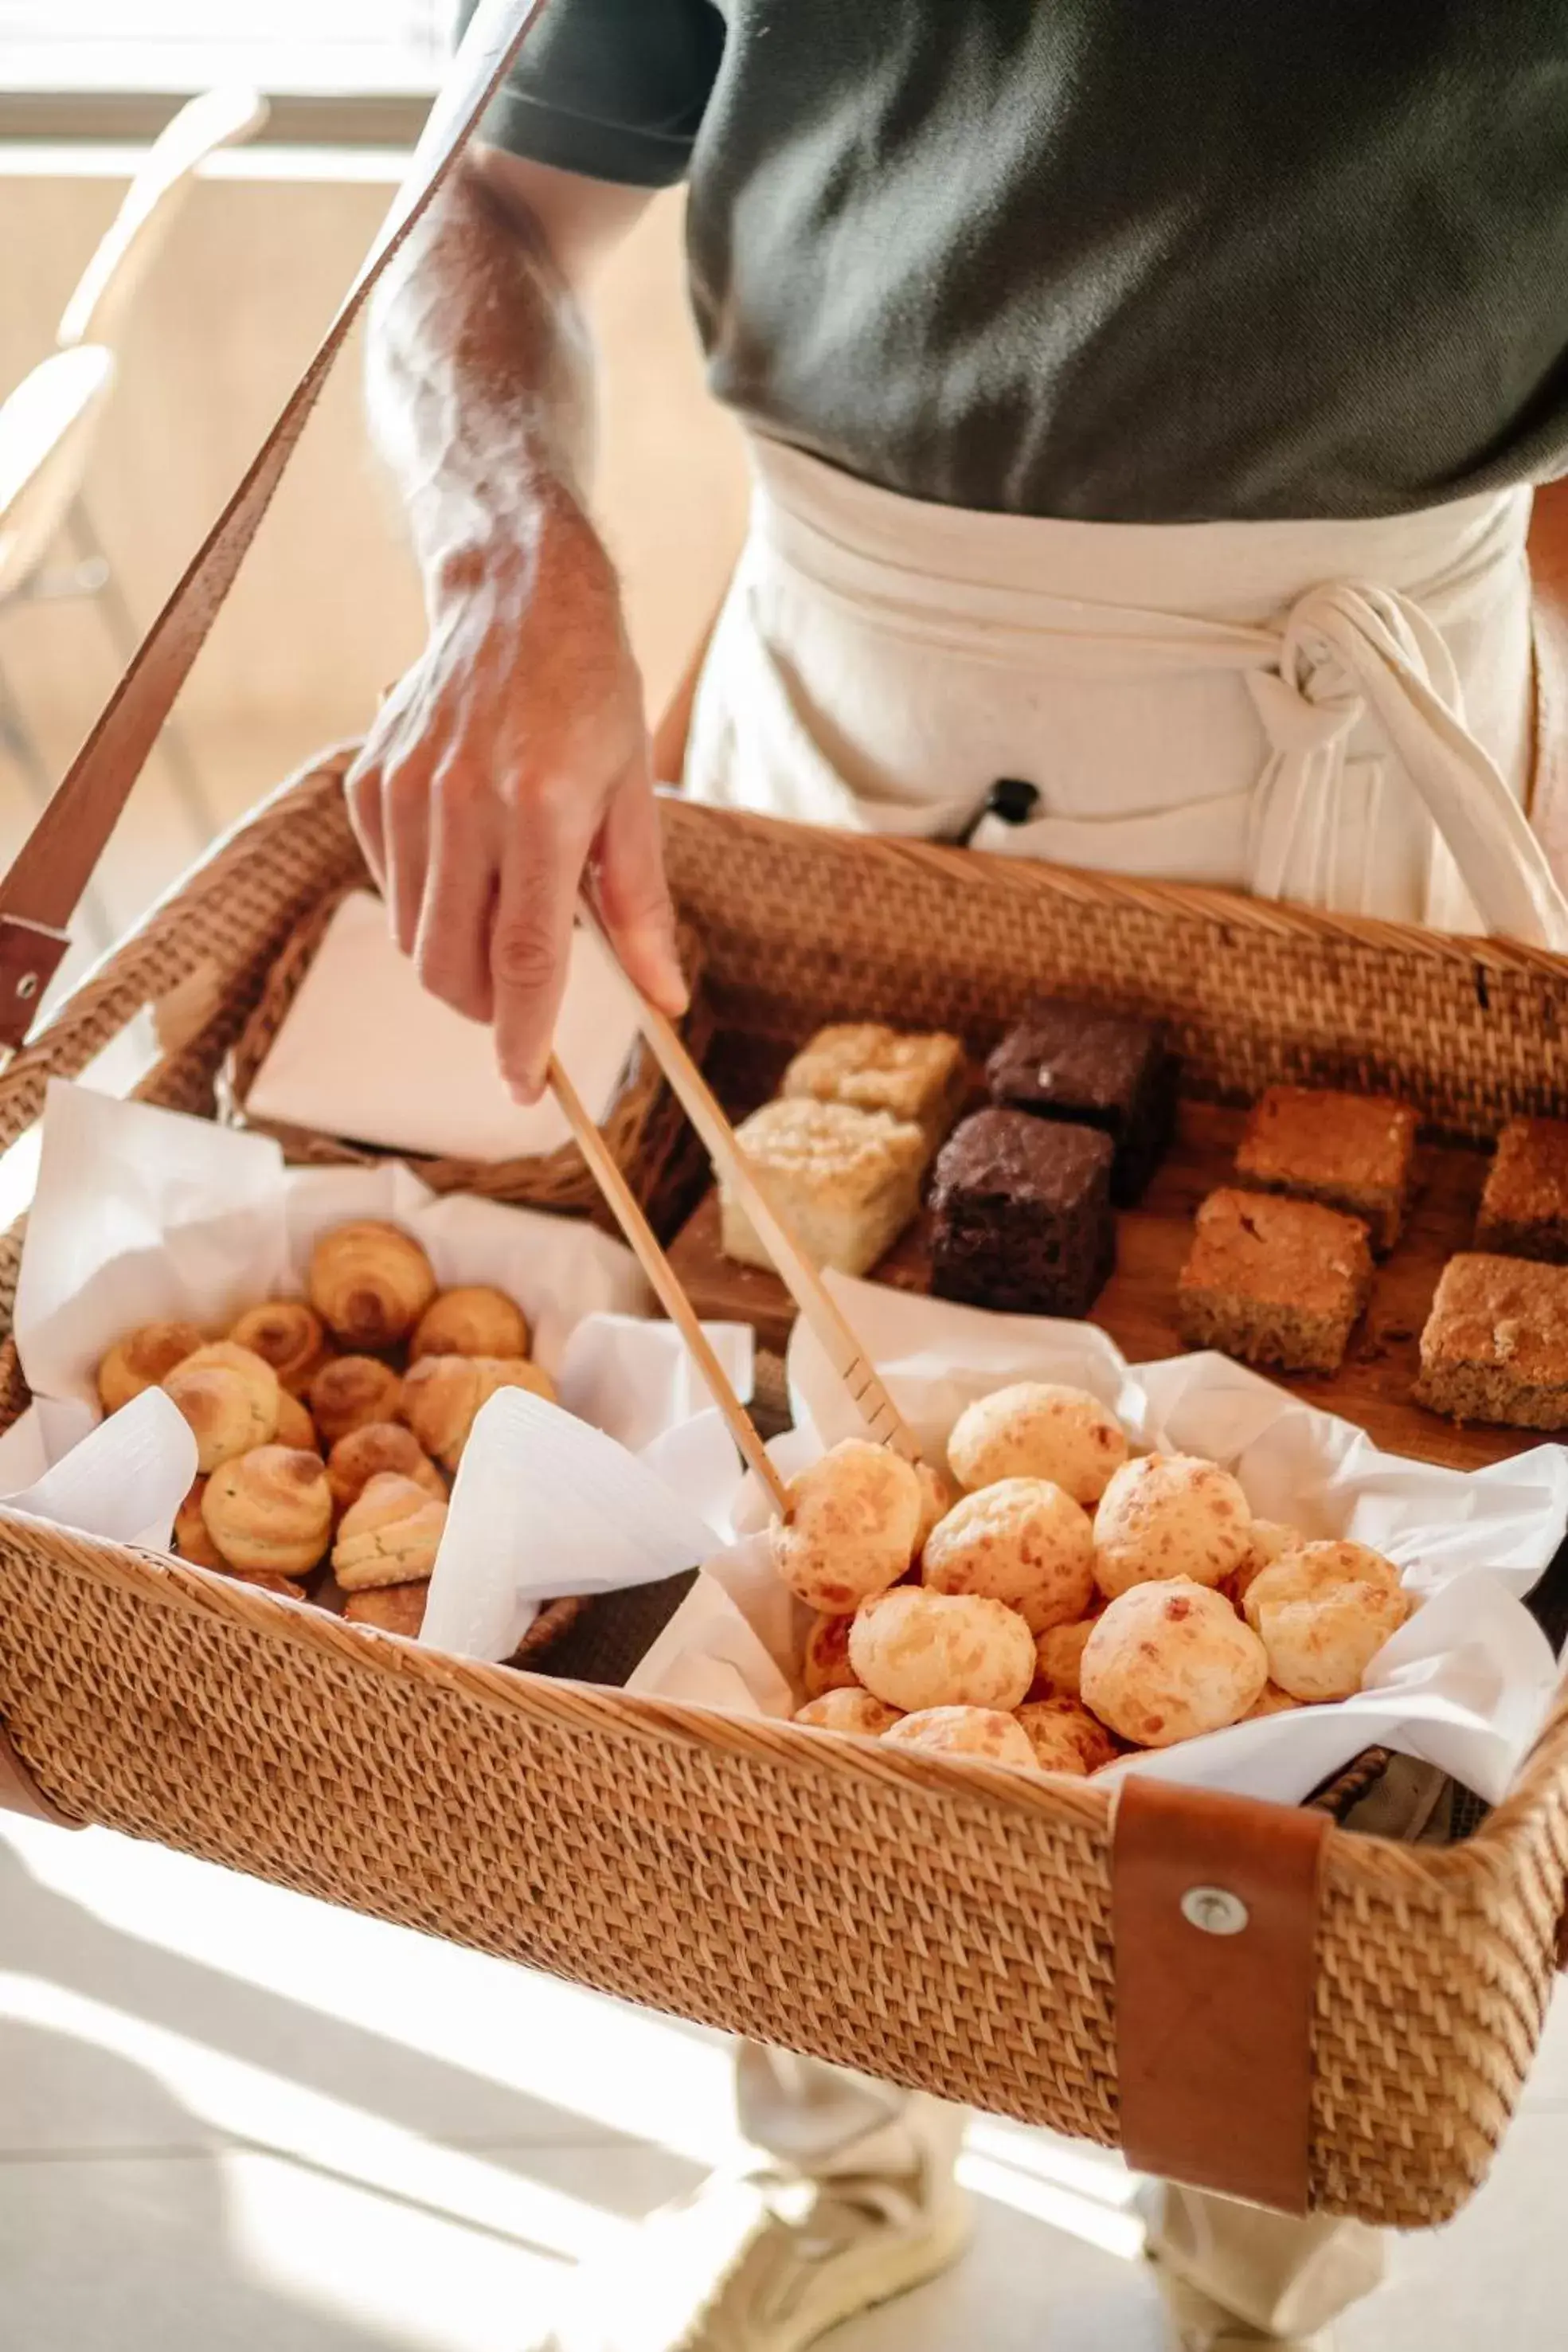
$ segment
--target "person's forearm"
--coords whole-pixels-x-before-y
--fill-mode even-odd
[[[436,596],[454,568],[488,560],[498,545],[528,548],[551,508],[565,499],[580,509],[591,461],[593,401],[591,348],[580,308],[526,219],[499,205],[472,174],[462,174],[413,232],[385,278],[371,311],[367,376],[372,437],[402,488],[427,588]]]
[[[628,641],[615,572],[584,507],[593,405],[586,331],[571,288],[637,216],[646,195],[481,149],[400,255],[372,310],[369,373],[373,432],[403,492],[424,577],[430,626],[425,648],[382,703],[345,784],[350,814],[397,940],[431,991],[472,1018],[493,1021],[502,1071],[525,1098],[542,1086],[580,890],[590,887],[623,963],[668,1013],[685,1000],[662,864],[641,678]]]

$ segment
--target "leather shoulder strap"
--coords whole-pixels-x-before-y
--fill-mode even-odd
[[[66,929],[165,719],[218,614],[319,396],[325,378],[375,282],[444,182],[548,0],[481,0],[444,87],[434,104],[408,171],[361,269],[319,347],[243,479],[152,626],[73,764],[0,887],[0,1046],[20,1045],[67,944]]]

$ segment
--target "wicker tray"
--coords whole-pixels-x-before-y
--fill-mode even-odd
[[[249,1117],[247,1097],[336,911],[351,888],[367,887],[363,873],[355,881],[328,893],[305,914],[282,949],[221,1073],[217,1098],[218,1114],[231,1124],[250,1126],[278,1139],[291,1163],[312,1165],[371,1164],[387,1154],[350,1139]],[[646,1047],[638,1041],[621,1076],[602,1132],[620,1168],[645,1202],[668,1219],[701,1182],[704,1163],[690,1128]],[[400,1154],[434,1192],[458,1192],[559,1213],[583,1214],[614,1231],[597,1185],[575,1144],[569,1143],[551,1152],[497,1162],[446,1156]],[[701,937],[686,925],[680,933],[680,956],[691,992],[691,1006],[682,1026],[689,1049],[700,1059],[707,1051],[712,1033],[702,986]]]
[[[0,1717],[43,1794],[59,1808],[674,2011],[1108,2144],[1118,2138],[1109,1792],[725,1717],[434,1654],[183,1565],[0,1517]],[[1476,1139],[1515,1108],[1567,1108],[1568,970],[1547,957],[1156,887],[1009,866],[931,848],[815,835],[671,804],[666,816],[676,896],[705,940],[715,1013],[730,1027],[789,1034],[832,1015],[885,1010],[956,1027],[981,1047],[1029,990],[1071,983],[1171,1019],[1200,1088],[1239,1096],[1279,1077],[1398,1086],[1448,1132]],[[1506,1802],[1462,1845],[1409,1850],[1333,1828],[1322,1849],[1308,2183],[1316,2208],[1406,2226],[1446,2218],[1479,2181],[1519,2095],[1544,2015],[1568,1872],[1568,1711],[1558,1712]],[[149,919],[0,1077],[0,1146],[36,1120],[49,1075],[78,1073],[133,1014],[210,964],[221,977],[210,1019],[148,1076],[143,1097],[211,1115],[219,1070],[298,923],[359,869],[332,765],[287,787]],[[13,1358],[0,1368],[0,1412],[24,1401]],[[10,1298],[18,1242],[0,1249],[0,1300]]]

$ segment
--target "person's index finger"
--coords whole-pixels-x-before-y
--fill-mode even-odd
[[[540,1095],[567,975],[576,905],[591,837],[580,814],[535,810],[507,845],[489,943],[497,1055],[504,1077],[518,1098],[531,1103]]]

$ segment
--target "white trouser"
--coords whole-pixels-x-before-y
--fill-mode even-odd
[[[1531,494],[1516,489],[1383,520],[1176,526],[1091,525],[927,506],[872,487],[780,444],[755,440],[752,522],[696,698],[685,777],[695,797],[811,822],[932,837],[970,835],[975,846],[1123,874],[1218,884],[1346,912],[1499,932],[1568,950],[1568,908],[1525,816],[1531,752],[1531,593],[1524,546]],[[1007,777],[1036,787],[1037,814],[1019,825],[981,814],[993,783]]]
[[[1505,492],[1388,520],[1154,527],[1065,523],[925,506],[870,487],[789,448],[756,440],[752,525],[697,692],[686,767],[687,791],[706,801],[858,830],[972,839],[976,846],[1117,873],[1224,885],[1345,912],[1504,932],[1568,950],[1568,910],[1526,822],[1532,709],[1527,490]],[[1257,2327],[1305,2334],[1375,2284],[1383,2265],[1378,2237],[1353,2223],[1289,2221],[1187,2190],[1166,2189],[1152,2237],[1168,2267]],[[768,2162],[812,2176],[919,2175],[938,2196],[950,2180],[963,2130],[962,2112],[806,2061],[748,2046],[737,2061],[742,2128]],[[1037,814],[1018,825],[981,813],[998,779],[1033,784]]]

